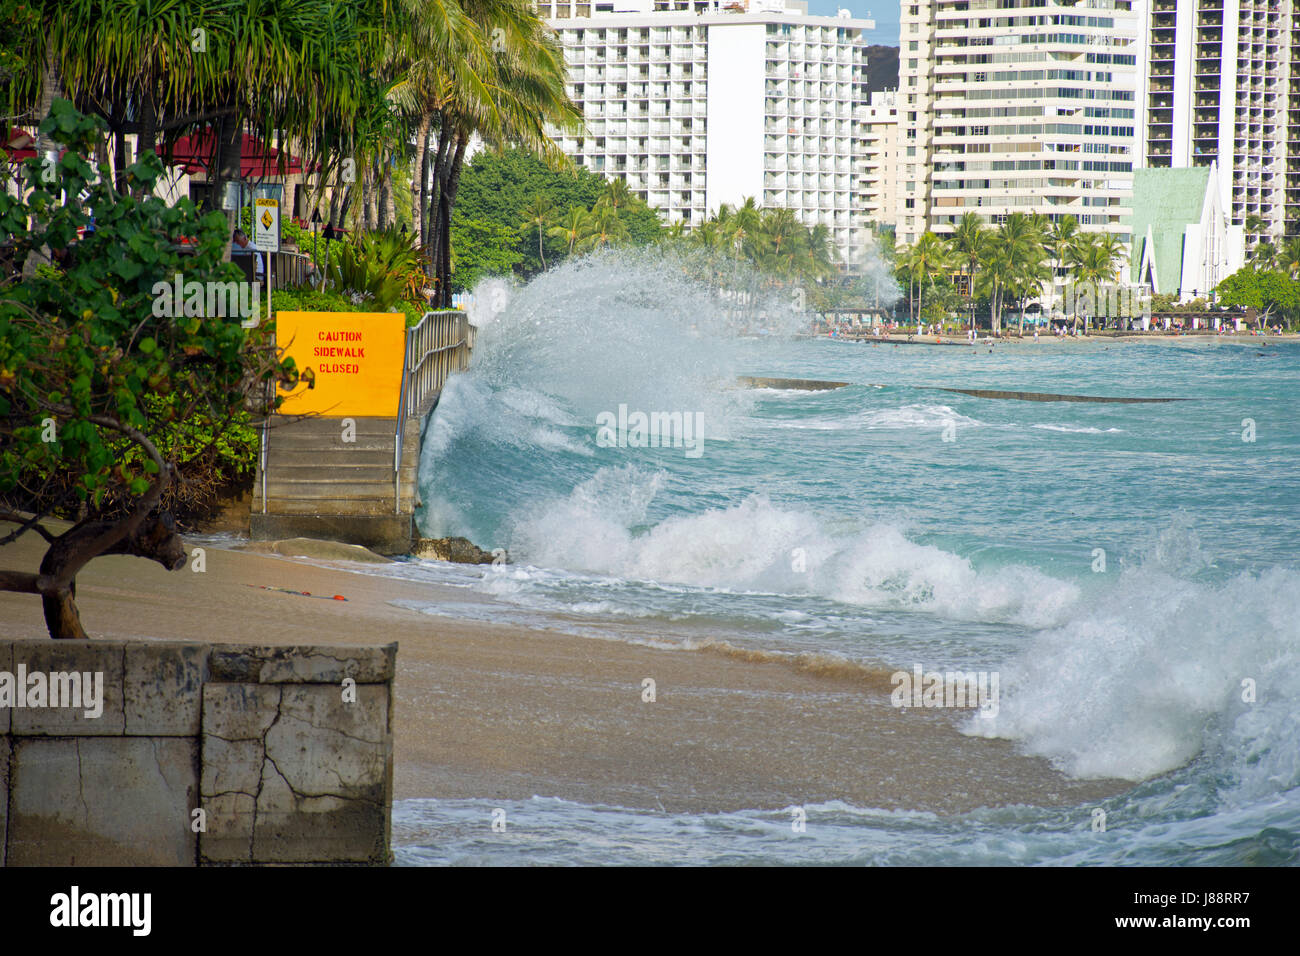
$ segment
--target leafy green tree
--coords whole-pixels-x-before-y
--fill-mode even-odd
[[[208,314],[207,303],[174,300],[175,280],[221,282],[242,278],[238,268],[221,262],[228,239],[226,219],[218,213],[201,216],[187,200],[170,207],[149,192],[164,168],[151,152],[126,170],[128,182],[142,186],[141,197],[115,192],[104,168],[96,172],[85,159],[103,132],[103,120],[80,115],[67,100],[56,100],[40,131],[67,148],[48,182],[36,158],[24,164],[29,190],[22,198],[0,193],[0,230],[14,236],[21,255],[50,248],[55,264],[0,288],[0,519],[18,526],[0,545],[30,531],[50,542],[38,572],[0,571],[0,589],[40,595],[51,638],[85,638],[75,601],[75,576],[92,558],[110,552],[150,557],[172,570],[184,564],[185,554],[169,515],[156,511],[178,468],[160,439],[172,422],[183,421],[219,436],[238,423],[250,403],[265,410],[277,406],[273,383],[297,384],[293,363],[278,360],[265,323],[245,329],[242,319]],[[44,516],[84,513],[87,518],[57,537],[38,523]],[[96,228],[78,241],[78,228],[87,225],[93,208]],[[192,257],[175,251],[182,236],[191,240]]]
[[[1276,270],[1263,271],[1245,267],[1232,274],[1219,283],[1216,292],[1219,303],[1223,305],[1256,309],[1259,316],[1259,322],[1262,327],[1274,313],[1280,313],[1291,327],[1300,316],[1300,284],[1284,273]]]
[[[520,239],[518,231],[502,225],[457,216],[453,223],[451,233],[454,262],[453,275],[456,289],[471,291],[481,279],[491,276],[510,275],[524,258],[518,250]]]

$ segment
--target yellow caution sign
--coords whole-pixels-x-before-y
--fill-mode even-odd
[[[405,315],[384,313],[323,313],[280,311],[275,316],[277,345],[291,356],[300,370],[311,368],[315,378],[314,388],[301,383],[294,391],[279,390],[285,397],[280,414],[317,414],[327,417],[393,417],[397,416],[405,351]]]
[[[273,198],[256,198],[253,222],[254,233],[252,239],[253,246],[260,251],[269,252],[278,252],[280,242],[280,202]]]

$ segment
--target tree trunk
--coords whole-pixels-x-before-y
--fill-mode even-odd
[[[122,127],[118,126],[114,130],[114,188],[119,195],[126,193],[126,168],[129,162],[127,155],[126,135]]]
[[[416,134],[416,155],[411,177],[412,201],[412,229],[417,245],[423,245],[426,240],[424,224],[425,218],[423,205],[428,184],[428,144],[430,125],[430,118],[428,112],[422,112],[417,125]]]
[[[468,144],[468,134],[461,132],[456,137],[456,146],[443,194],[444,213],[442,223],[442,233],[440,241],[443,268],[440,296],[443,308],[451,308],[450,278],[452,269],[451,257],[450,224],[462,170],[465,151]]]
[[[363,230],[369,230],[374,228],[374,213],[375,173],[373,164],[367,164],[361,183],[361,205],[359,221],[359,228]]]
[[[157,136],[158,130],[156,106],[151,95],[146,95],[140,105],[139,134],[138,132],[136,153],[137,157],[148,151],[157,152]]]
[[[47,49],[44,67],[41,78],[41,90],[36,118],[38,125],[49,114],[54,98],[62,96],[60,79],[51,44]],[[22,273],[24,278],[31,278],[40,264],[50,261],[50,251],[47,245],[38,250],[33,250],[25,257]],[[38,159],[43,163],[47,154],[57,150],[57,145],[47,133],[38,132],[35,143],[35,147]]]
[[[331,189],[328,211],[327,225],[335,225],[340,211],[339,208],[343,191],[337,185]]]
[[[397,228],[397,216],[393,185],[393,166],[391,162],[384,164],[382,176],[380,182],[380,198],[379,202],[380,228]]]
[[[427,224],[430,268],[436,282],[440,282],[441,274],[443,230],[442,226],[443,196],[447,187],[452,148],[452,131],[450,122],[445,112],[440,112],[439,117],[438,146],[435,153],[429,191],[426,195],[429,211]],[[439,287],[435,292],[440,302],[443,292]]]
[[[221,209],[222,192],[227,183],[239,182],[242,165],[242,139],[243,121],[242,116],[235,113],[224,113],[216,126],[217,144],[213,164],[214,169],[213,194],[214,208]],[[231,239],[234,229],[240,226],[240,208],[223,211],[228,221],[228,237],[223,250],[223,262],[229,262],[231,254]]]
[[[122,521],[104,521],[76,526],[54,540],[42,560],[36,586],[41,594],[45,621],[51,639],[84,639],[88,637],[81,624],[75,600],[75,577],[62,589],[54,584],[65,569],[74,562],[83,562],[101,554],[128,554],[155,560],[169,570],[177,570],[187,562],[182,540],[176,535],[174,523],[169,513],[163,512],[149,516],[126,538],[87,558],[86,551],[94,547],[97,540]]]

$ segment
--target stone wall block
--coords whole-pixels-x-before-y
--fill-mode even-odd
[[[125,731],[127,735],[154,736],[196,736],[200,728],[203,686],[208,676],[209,647],[201,643],[128,643],[125,654],[124,687]]]
[[[100,736],[121,735],[125,729],[123,685],[125,642],[109,641],[13,641],[13,665],[10,671],[17,676],[21,667],[29,679],[28,688],[22,690],[30,695],[30,675],[41,674],[46,680],[46,707],[15,707],[10,714],[10,732],[15,736]],[[59,685],[59,694],[75,693],[80,687],[81,700],[98,685],[100,700],[91,710],[100,710],[99,717],[87,716],[86,706],[54,707],[54,683]],[[52,674],[64,675],[56,680],[49,679]]]
[[[195,740],[180,738],[102,737],[16,738],[12,752],[6,865],[16,866],[39,865],[82,866],[192,866],[196,864],[197,835],[192,828],[191,810],[198,805],[198,758]]]
[[[254,850],[258,862],[344,861],[386,863],[391,796],[391,736],[388,731],[388,688],[384,685],[358,685],[355,703],[345,702],[337,685],[285,685],[278,719],[266,734],[266,760],[258,803]]]
[[[211,665],[213,680],[269,684],[290,683],[340,683],[347,677],[359,684],[388,682],[394,678],[397,645],[393,643],[385,646],[295,646],[262,647],[239,645],[213,645]]]

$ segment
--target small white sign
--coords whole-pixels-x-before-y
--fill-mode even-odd
[[[280,237],[280,202],[273,198],[255,198],[252,245],[257,249],[266,252],[278,252]]]

